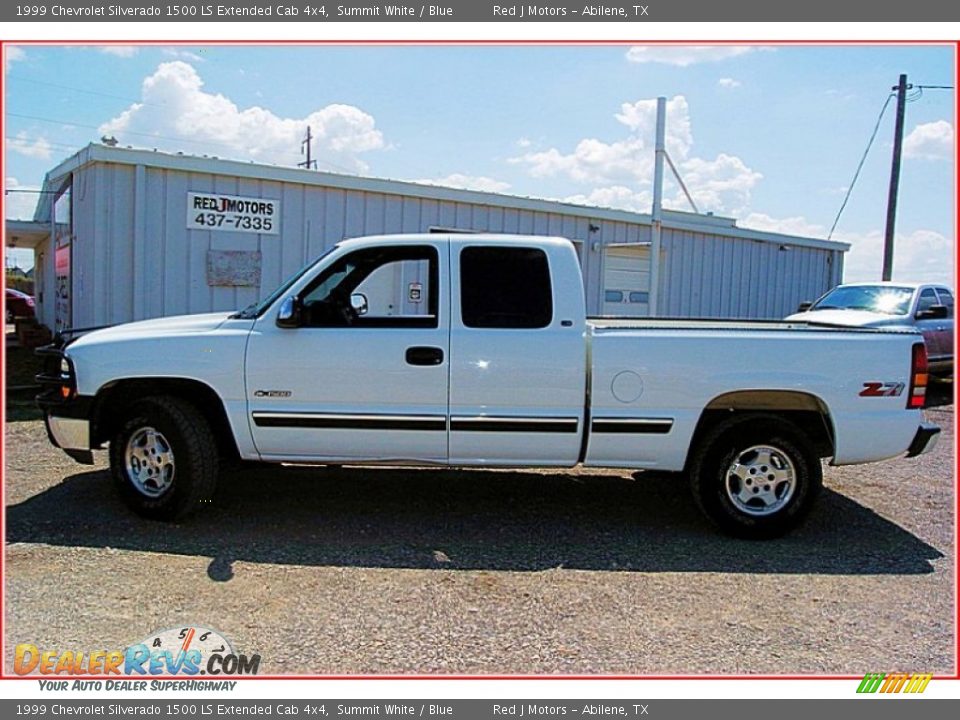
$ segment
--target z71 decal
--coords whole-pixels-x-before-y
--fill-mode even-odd
[[[863,384],[864,389],[858,394],[862,397],[896,397],[901,395],[905,387],[904,383],[867,382]]]

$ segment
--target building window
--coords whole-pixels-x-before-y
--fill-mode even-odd
[[[551,323],[553,313],[552,292],[548,260],[545,253],[540,248],[486,247],[465,247],[460,254],[461,309],[463,325],[472,328],[520,328],[531,329],[547,327]]]

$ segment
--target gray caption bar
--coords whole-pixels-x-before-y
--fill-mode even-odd
[[[565,1],[540,3],[494,2],[487,0],[438,0],[434,3],[328,2],[321,0],[289,0],[285,2],[269,2],[265,0],[226,0],[222,2],[146,2],[142,0],[113,0],[106,2],[79,0],[36,0],[32,2],[4,4],[0,9],[0,22],[279,22],[308,23],[345,22],[604,22],[634,23],[651,22],[789,22],[812,21],[845,22],[946,22],[960,19],[960,3],[947,3],[940,0],[912,0],[906,3],[895,0],[806,0],[801,3],[760,0],[637,0],[599,3]]]
[[[735,718],[739,720],[807,720],[818,717],[843,717],[847,720],[895,720],[908,716],[913,720],[956,718],[960,701],[896,698],[833,700],[506,700],[286,700],[265,700],[224,701],[207,697],[170,700],[60,700],[52,698],[24,701],[0,700],[0,717],[22,717],[40,720],[68,717],[148,716],[152,718],[211,719],[239,717],[318,718],[322,720],[382,720],[386,718],[405,717],[427,720],[531,720],[586,717],[594,720],[652,718]],[[851,694],[855,693],[855,683],[851,683]]]

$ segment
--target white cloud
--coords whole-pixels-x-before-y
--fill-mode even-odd
[[[529,138],[521,137],[516,141],[516,145],[521,148],[524,149],[528,148],[532,146],[532,142]]]
[[[512,186],[508,183],[484,176],[472,176],[459,173],[455,173],[442,178],[432,179],[422,179],[414,181],[419,183],[433,185],[479,191],[482,192],[501,193],[506,191]]]
[[[6,144],[7,149],[14,152],[28,157],[47,160],[51,157],[51,147],[49,142],[42,136],[37,136],[32,142],[25,131],[20,131],[15,137],[8,140]]]
[[[648,191],[637,191],[621,185],[597,188],[588,193],[569,196],[563,199],[566,202],[582,205],[620,209],[643,213],[650,213],[652,204],[652,194]]]
[[[656,100],[643,100],[633,103],[623,103],[615,118],[632,132],[625,138],[608,142],[593,137],[580,140],[571,153],[565,153],[555,148],[529,153],[510,159],[510,163],[526,165],[531,176],[540,178],[564,176],[581,183],[594,183],[602,185],[623,185],[631,183],[650,183],[653,171],[653,154],[652,149],[656,118]],[[667,127],[666,146],[674,160],[686,157],[692,144],[688,106],[684,96],[677,96],[666,103]]]
[[[510,163],[526,165],[531,176],[541,178],[564,176],[581,183],[600,183],[640,181],[646,174],[644,165],[652,165],[652,161],[647,161],[642,153],[645,147],[644,141],[638,137],[609,143],[593,138],[587,138],[579,142],[572,152],[566,154],[555,148],[540,152],[528,153],[519,157],[510,159]]]
[[[589,138],[579,141],[572,151],[565,153],[556,148],[524,154],[510,159],[511,163],[526,166],[530,176],[541,178],[564,177],[578,183],[594,185],[590,190],[571,196],[572,202],[596,202],[613,207],[649,212],[654,167],[653,146],[656,117],[656,100],[642,100],[632,103],[624,103],[615,118],[629,130],[626,137],[611,141]],[[684,96],[677,96],[666,103],[666,147],[700,209],[736,214],[748,206],[751,190],[763,176],[734,155],[722,153],[711,159],[693,156],[694,141],[688,104]],[[667,170],[665,207],[689,209],[685,199]]]
[[[905,234],[897,233],[895,237],[894,249],[893,280],[920,282],[941,282],[955,287],[954,266],[954,241],[935,231],[920,229]],[[845,283],[881,279],[884,236],[883,231],[875,230],[868,233],[857,234],[837,233],[833,239],[851,243],[851,250],[846,254],[844,278]]]
[[[719,87],[727,89],[733,89],[741,86],[741,82],[732,78],[726,77],[719,79],[717,83]]]
[[[940,233],[925,229],[918,229],[905,233],[898,233],[895,238],[894,261],[894,280],[944,283],[954,287],[953,260],[954,242]],[[844,282],[875,281],[881,279],[884,238],[884,233],[879,229],[867,232],[838,232],[831,239],[851,244],[851,248],[844,256]],[[738,219],[739,226],[758,230],[810,237],[826,238],[827,229],[800,216],[777,219],[762,213],[751,212]]]
[[[666,131],[665,142],[667,150],[675,160],[687,156],[693,143],[689,107],[685,97],[680,94],[666,102]],[[621,104],[621,112],[615,114],[615,118],[630,129],[637,136],[645,139],[652,145],[656,127],[656,98]]]
[[[626,55],[628,61],[636,63],[656,63],[684,67],[701,63],[717,62],[745,55],[758,49],[746,46],[720,46],[635,46],[630,48]]]
[[[164,48],[162,51],[163,55],[170,57],[197,62],[204,62],[205,58],[200,54],[191,51],[178,48]]]
[[[358,158],[359,154],[383,148],[384,140],[372,116],[351,105],[333,104],[319,109],[302,118],[283,118],[258,105],[242,109],[224,95],[203,91],[203,79],[190,64],[178,60],[160,64],[154,73],[145,79],[142,86],[142,103],[136,103],[98,128],[98,133],[117,136],[122,142],[190,152],[201,152],[273,163],[293,165],[300,161],[300,146],[309,125],[314,137],[314,154],[321,168],[328,166],[352,172],[366,170],[367,166]],[[144,135],[154,136],[149,140],[139,139]]]
[[[33,192],[14,192],[9,194],[5,192],[3,200],[4,214],[7,219],[32,220],[39,195]],[[5,183],[5,190],[39,190],[39,187],[22,185],[15,177],[7,177]]]
[[[680,164],[681,176],[699,208],[704,209],[717,209],[737,215],[744,211],[749,201],[752,190],[762,178],[762,174],[749,168],[739,157],[722,153],[713,160],[691,158]]]
[[[134,56],[138,53],[139,48],[131,45],[107,45],[103,46],[98,46],[97,50],[102,53],[122,58],[130,58]]]
[[[917,125],[904,140],[903,149],[904,156],[908,158],[929,159],[946,159],[954,157],[954,130],[952,125],[943,119],[934,122]]]
[[[14,62],[21,61],[26,58],[26,53],[22,48],[15,46],[5,46],[4,66],[5,72],[9,72]]]
[[[738,226],[768,232],[807,237],[824,238],[826,234],[826,228],[815,223],[811,223],[801,216],[796,216],[785,218],[775,218],[763,213],[755,212],[748,212],[738,218]]]

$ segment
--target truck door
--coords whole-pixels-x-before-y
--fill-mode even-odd
[[[453,297],[451,319],[450,462],[493,465],[530,464],[571,466],[578,460],[584,412],[585,356],[583,288],[574,248],[548,244],[549,254],[537,244],[501,243],[468,239],[450,241],[451,270],[460,283]],[[554,279],[571,278],[569,283],[560,289]]]
[[[939,303],[945,306],[948,314],[946,319],[941,319],[938,325],[938,351],[941,356],[952,358],[954,353],[954,299],[952,293],[947,289],[939,286],[936,290],[939,299]]]
[[[250,336],[247,353],[246,380],[250,426],[259,453],[266,458],[295,458],[337,461],[368,460],[444,463],[447,458],[447,403],[449,348],[448,291],[439,278],[447,277],[448,252],[445,241],[384,245],[354,250],[331,262],[301,293],[299,327],[278,328],[274,311],[259,318]]]
[[[923,336],[928,354],[931,360],[940,358],[944,353],[942,346],[943,327],[946,323],[944,319],[918,318],[914,323]],[[933,288],[927,287],[922,290],[918,299],[915,314],[922,312],[939,303],[939,300]]]

